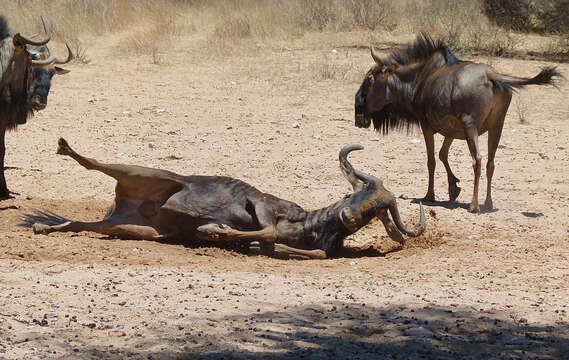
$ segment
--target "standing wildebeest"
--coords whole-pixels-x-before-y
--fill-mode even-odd
[[[4,175],[5,135],[7,130],[13,129],[18,125],[26,123],[27,118],[37,111],[44,109],[47,104],[47,99],[53,75],[69,72],[54,65],[68,63],[74,56],[68,46],[68,57],[64,60],[57,59],[47,44],[51,38],[49,29],[44,19],[42,21],[46,35],[44,40],[38,41],[31,40],[19,34],[12,35],[4,18],[0,16],[0,199],[7,199],[10,195]]]
[[[342,172],[355,189],[352,194],[325,208],[313,211],[306,211],[296,204],[259,191],[247,183],[229,177],[215,176],[182,176],[168,171],[130,165],[104,164],[77,154],[64,139],[60,139],[57,153],[69,156],[86,168],[101,171],[117,180],[115,201],[113,206],[103,221],[89,223],[70,221],[50,226],[44,223],[61,222],[61,218],[45,213],[39,215],[27,214],[25,223],[32,224],[35,233],[47,234],[56,231],[91,231],[121,238],[134,239],[157,240],[170,238],[221,241],[260,241],[269,255],[316,258],[320,259],[337,255],[343,247],[343,239],[367,224],[376,216],[382,221],[390,237],[400,243],[404,242],[400,231],[410,236],[418,236],[424,231],[426,222],[422,205],[419,225],[413,230],[407,229],[401,219],[394,196],[383,187],[381,180],[354,169],[346,158],[350,151],[364,149],[358,145],[350,145],[343,148],[339,155]],[[390,220],[388,210],[395,223]]]
[[[445,137],[438,156],[447,170],[450,200],[454,201],[460,193],[459,181],[452,172],[448,163],[448,151],[454,139],[466,140],[473,160],[474,176],[474,189],[469,211],[479,213],[478,190],[481,168],[481,158],[478,142],[478,136],[488,131],[487,192],[485,204],[487,210],[492,210],[491,184],[494,168],[494,159],[513,89],[531,85],[553,84],[553,78],[562,76],[553,68],[545,68],[534,78],[522,78],[499,74],[488,65],[458,60],[442,42],[435,42],[428,35],[420,34],[414,43],[402,49],[393,50],[386,58],[380,58],[372,46],[371,54],[376,63],[367,73],[364,80],[355,97],[355,124],[359,127],[369,127],[371,118],[376,130],[382,129],[387,134],[389,128],[419,124],[422,130],[427,149],[429,180],[427,193],[423,200],[435,202],[434,183],[435,160],[434,151],[434,134],[438,132]]]

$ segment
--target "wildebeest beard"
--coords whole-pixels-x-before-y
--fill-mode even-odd
[[[4,126],[9,130],[13,129],[18,125],[25,124],[28,118],[34,115],[35,112],[33,108],[27,104],[27,91],[26,87],[17,92],[16,92],[8,87],[0,90],[0,115],[0,119],[4,119]],[[8,99],[4,99],[4,97],[8,97]]]
[[[370,114],[373,122],[374,128],[377,131],[381,131],[385,135],[389,134],[389,130],[394,128],[399,129],[406,128],[407,132],[414,126],[419,125],[419,120],[405,107],[391,103],[385,106],[379,111],[374,112]]]

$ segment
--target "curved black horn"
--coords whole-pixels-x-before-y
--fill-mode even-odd
[[[394,198],[389,208],[391,214],[396,225],[399,230],[407,235],[412,237],[416,237],[422,234],[426,227],[426,222],[424,210],[422,203],[420,203],[420,222],[418,226],[413,230],[408,229],[403,223],[400,215],[398,209],[395,199]]]
[[[55,58],[54,63],[57,64],[64,64],[68,63],[72,60],[74,59],[74,55],[69,45],[66,42],[65,46],[66,45],[68,51],[68,55],[66,59],[63,59]]]
[[[375,62],[379,65],[383,65],[383,63],[378,54],[375,51],[375,49],[372,44],[370,47],[371,55]]]
[[[355,170],[351,164],[347,159],[349,153],[355,150],[361,150],[365,148],[361,145],[355,144],[351,144],[343,147],[340,151],[339,156],[340,166],[342,173],[347,180],[352,186],[355,193],[363,188],[363,183],[357,178],[355,174]]]
[[[27,44],[37,46],[41,46],[46,44],[50,41],[51,37],[51,34],[48,26],[43,16],[41,18],[43,25],[45,33],[46,34],[44,40],[40,41],[35,41],[23,36],[19,33],[18,33],[14,35],[13,40],[14,44],[19,45],[25,45]]]
[[[374,176],[361,172],[353,168],[347,159],[348,154],[352,151],[357,150],[361,150],[365,148],[361,145],[355,144],[350,144],[352,145],[347,145],[342,148],[339,154],[340,165],[343,174],[348,181],[352,186],[355,192],[356,192],[362,189],[364,184],[375,182],[380,182],[380,180]],[[359,182],[363,182],[363,184]]]
[[[32,60],[32,64],[37,65],[45,65],[53,63],[56,59],[55,54],[54,54],[49,46],[50,45],[45,45],[48,53],[48,58],[41,60]]]

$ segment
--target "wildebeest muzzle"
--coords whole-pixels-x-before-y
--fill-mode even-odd
[[[366,97],[362,88],[360,88],[356,94],[355,99],[355,125],[360,128],[367,128],[370,126],[371,120],[367,110]]]

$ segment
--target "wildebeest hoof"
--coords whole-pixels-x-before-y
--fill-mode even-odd
[[[485,209],[486,211],[490,211],[493,210],[493,203],[491,199],[486,199],[485,204],[484,203]]]
[[[479,205],[477,204],[471,204],[469,210],[469,212],[474,213],[479,213],[480,211]]]
[[[230,227],[224,224],[219,224],[212,223],[204,225],[197,228],[197,231],[203,235],[203,237],[209,240],[223,240],[229,233]]]
[[[458,197],[461,191],[461,188],[455,185],[450,187],[449,188],[449,197],[451,202],[454,202]]]
[[[434,193],[427,193],[423,199],[424,202],[435,202],[435,197]]]
[[[70,153],[71,148],[70,147],[66,140],[62,138],[59,138],[58,143],[58,148],[56,153],[60,155],[69,155]]]
[[[47,231],[46,231],[49,226],[44,224],[38,223],[34,223],[32,226],[33,232],[36,234],[47,234]]]

